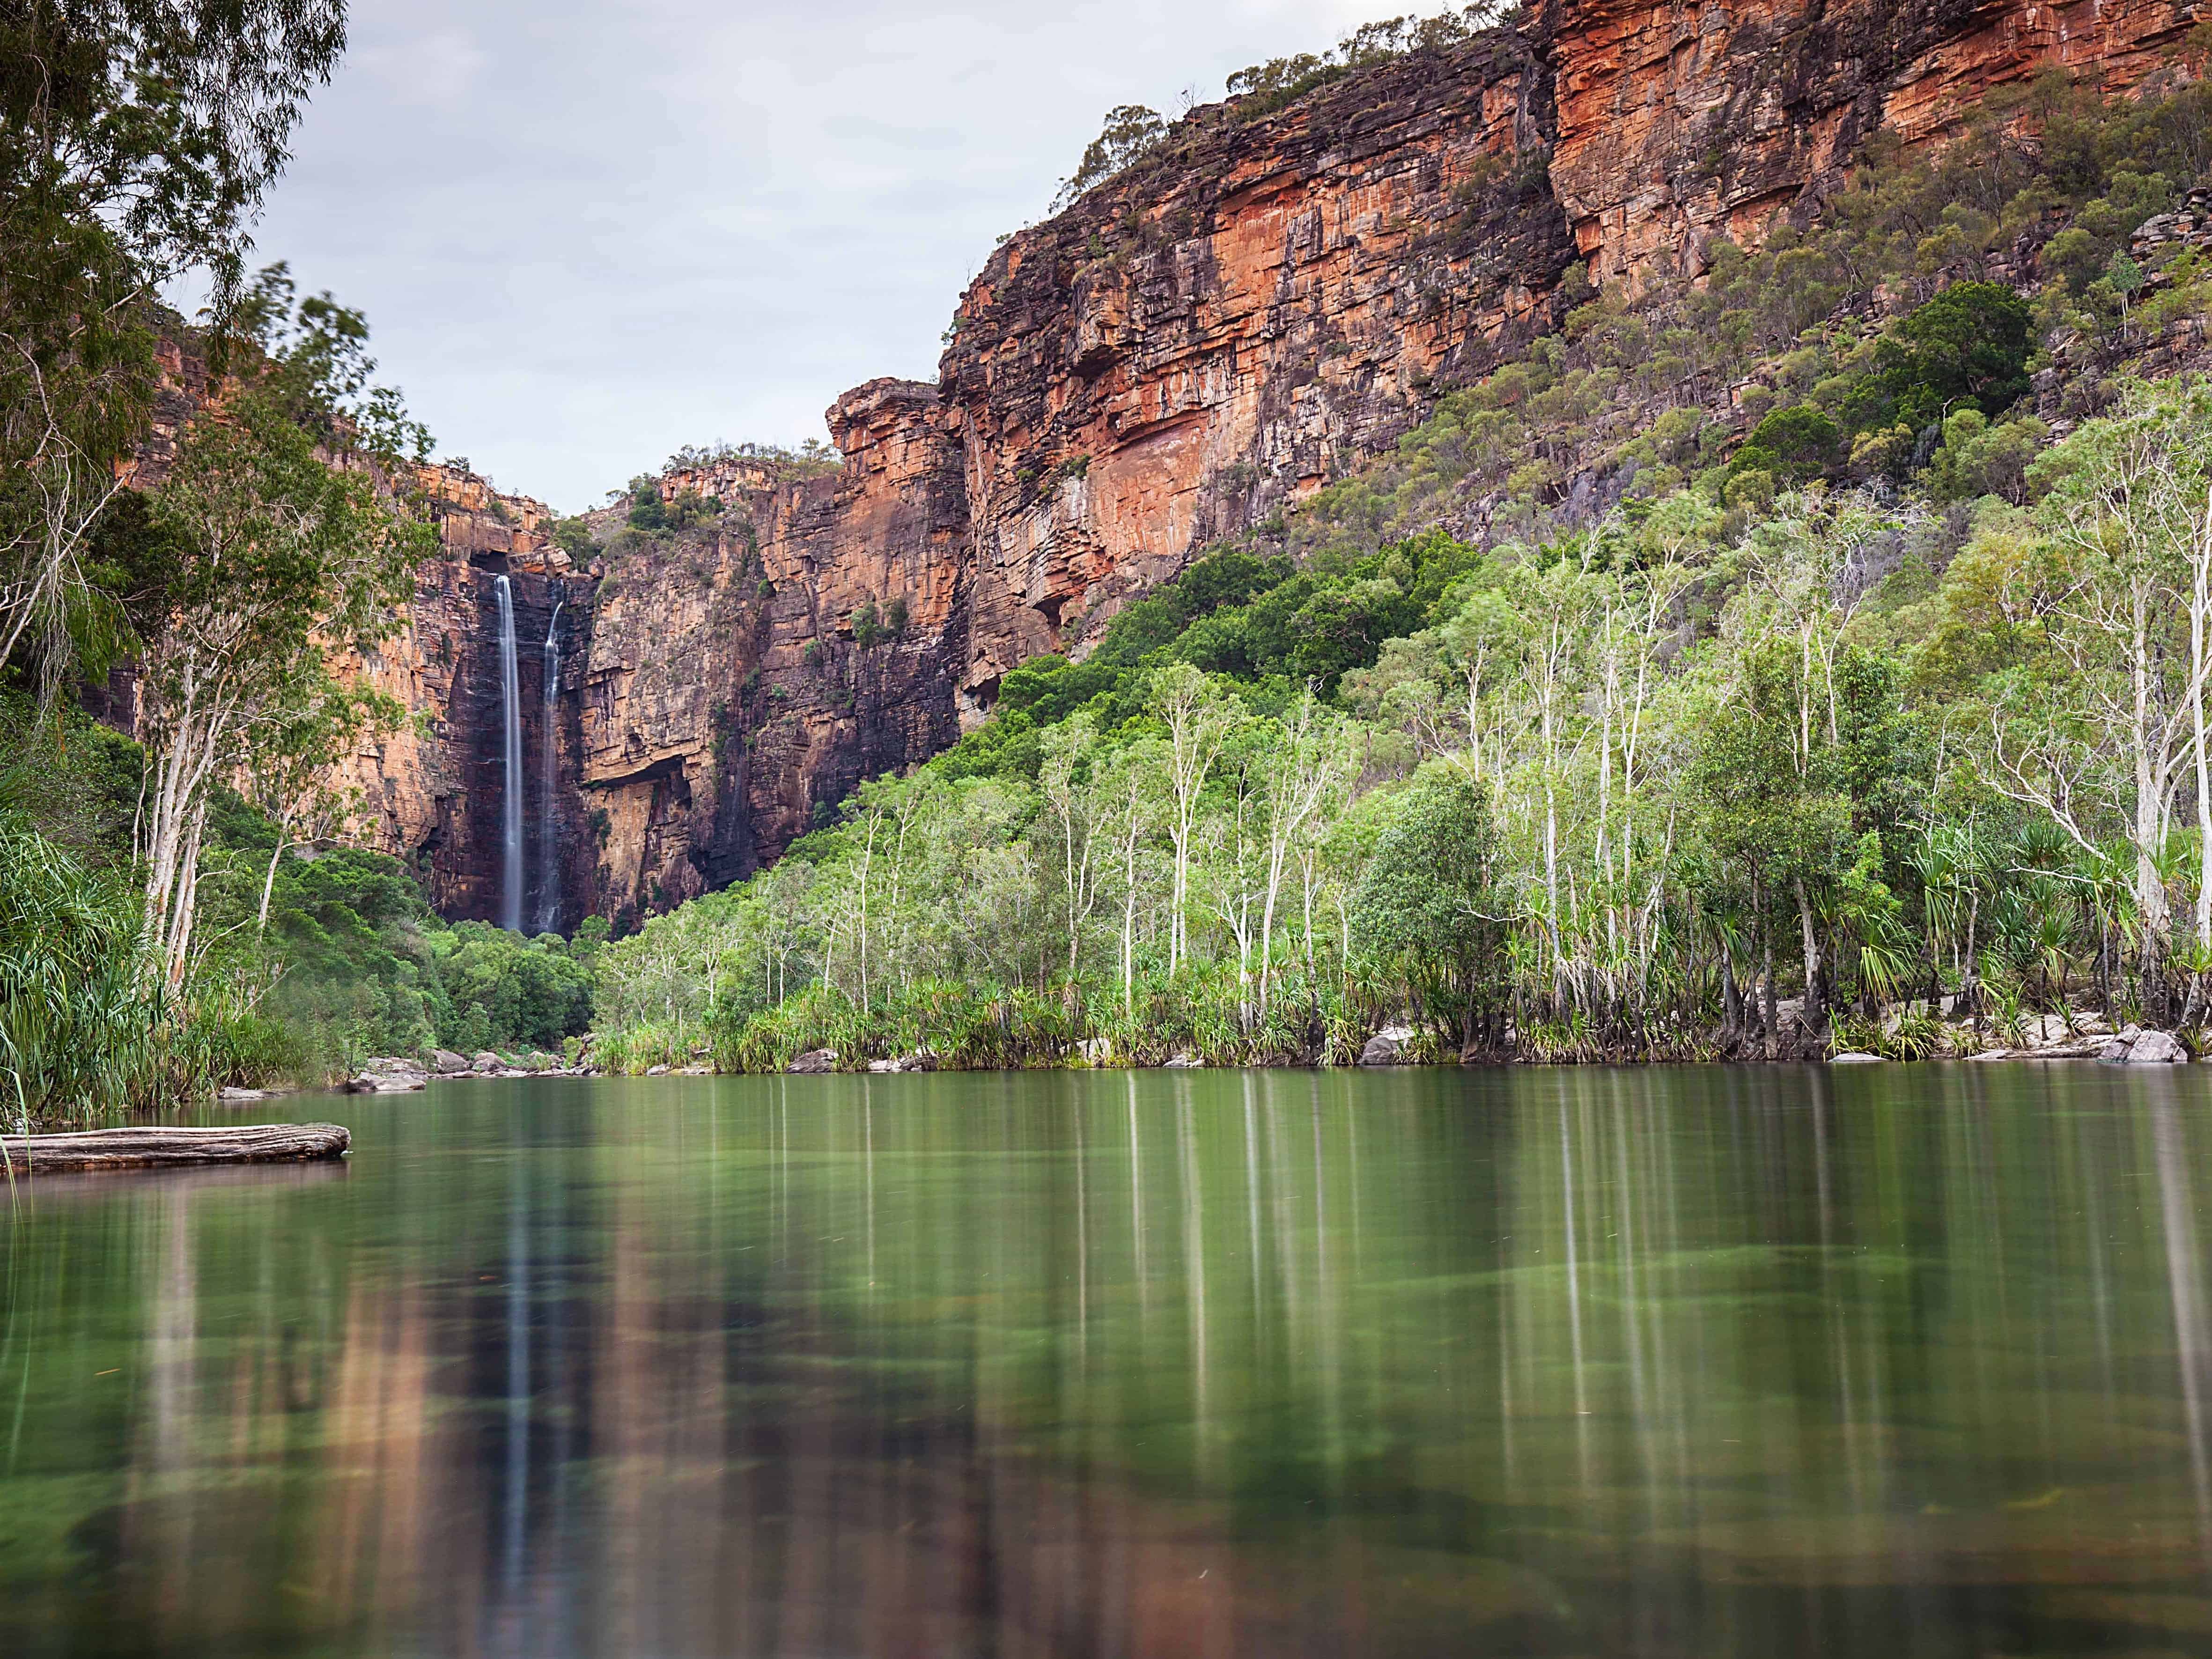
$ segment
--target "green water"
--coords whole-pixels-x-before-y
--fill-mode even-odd
[[[293,1101],[293,1115],[349,1121],[357,1150],[347,1168],[41,1180],[0,1224],[0,1655],[836,1656],[1871,1655],[2212,1654],[2211,1312],[2212,1067],[2142,1073],[2085,1066],[1336,1074],[1218,1073],[460,1083],[411,1097]]]

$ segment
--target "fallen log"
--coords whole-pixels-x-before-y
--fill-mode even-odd
[[[349,1150],[349,1130],[328,1123],[228,1126],[202,1128],[157,1126],[25,1136],[0,1136],[9,1168],[17,1176],[68,1172],[328,1160],[343,1157]]]

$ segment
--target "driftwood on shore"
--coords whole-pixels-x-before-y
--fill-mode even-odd
[[[204,1128],[159,1126],[27,1136],[0,1136],[9,1167],[17,1176],[64,1172],[331,1160],[343,1157],[349,1148],[349,1130],[327,1123],[227,1126]]]

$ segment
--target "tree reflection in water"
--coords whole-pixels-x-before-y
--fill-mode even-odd
[[[1102,1073],[456,1085],[406,1101],[349,1101],[358,1154],[347,1172],[43,1182],[17,1201],[0,1282],[0,1646],[10,1654],[1060,1655],[1927,1655],[2200,1650],[2212,1632],[2207,1321],[2198,1206],[2212,1079],[2057,1066],[1405,1073]]]

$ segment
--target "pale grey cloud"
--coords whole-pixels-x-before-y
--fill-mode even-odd
[[[447,453],[464,454],[501,484],[576,510],[687,441],[821,436],[821,411],[838,392],[879,374],[931,378],[951,307],[1000,234],[1039,216],[1109,105],[1217,96],[1226,72],[1256,59],[1325,46],[1353,23],[1390,10],[1386,0],[1085,0],[1056,7],[999,0],[938,5],[860,0],[720,5],[694,0],[617,5],[512,0],[376,0],[356,5],[349,61],[313,104],[257,235],[261,257],[288,258],[303,286],[328,289],[369,313],[385,375],[403,386]]]
[[[466,94],[489,59],[466,32],[453,28],[442,28],[389,44],[372,45],[354,53],[355,66],[378,80],[395,105],[453,105]]]

